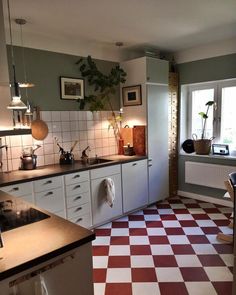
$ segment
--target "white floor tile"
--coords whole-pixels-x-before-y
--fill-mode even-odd
[[[194,219],[191,214],[176,214],[176,218],[179,220],[194,220]]]
[[[204,235],[204,233],[201,228],[197,227],[183,227],[183,230],[186,235]]]
[[[149,215],[145,215],[144,217],[145,221],[160,221],[161,219],[159,214],[152,214],[154,215],[150,214]]]
[[[158,267],[160,268],[155,268],[156,273],[158,282],[183,282],[183,278],[179,268],[175,267],[170,267],[162,268]]]
[[[230,267],[234,265],[234,258],[233,254],[220,254],[221,259],[222,259],[227,266]]]
[[[129,228],[146,228],[146,225],[145,221],[129,221]]]
[[[185,235],[170,235],[169,234],[168,239],[170,243],[171,244],[175,245],[176,244],[190,244],[189,240],[188,239]]]
[[[217,253],[214,247],[210,244],[192,244],[192,246],[196,254],[217,254]]]
[[[196,220],[196,223],[199,225],[197,226],[204,227],[214,227],[217,225],[211,220],[207,220],[209,219],[205,220]]]
[[[202,265],[198,257],[196,256],[198,255],[175,255],[176,260],[179,267],[202,267]]]
[[[222,243],[226,244],[228,242],[221,241],[217,239],[217,235],[206,235],[207,238],[211,244],[222,244]]]
[[[108,264],[108,256],[93,256],[93,268],[107,268]]]
[[[209,217],[213,220],[227,220],[228,218],[223,214],[217,213],[213,213],[215,214],[208,214]]]
[[[130,246],[126,245],[111,245],[109,248],[109,256],[125,256],[130,255]]]
[[[98,236],[92,243],[94,246],[103,245],[110,245],[110,236]]]
[[[147,228],[148,237],[149,236],[162,236],[166,235],[166,232],[164,228]]]
[[[225,234],[233,234],[233,229],[232,229],[227,226],[219,226],[220,231],[221,231]]]
[[[114,220],[120,222],[124,221],[128,221],[128,216],[122,216],[124,217],[119,217],[121,218]]]
[[[225,207],[223,208],[218,208],[219,211],[223,213],[232,213],[233,209],[229,207]]]
[[[186,206],[184,204],[178,203],[176,204],[170,204],[171,208],[174,209],[186,209]]]
[[[135,256],[131,256],[131,267],[137,268],[150,267],[154,267],[154,263],[152,255],[133,255]]]
[[[173,209],[158,209],[158,213],[161,215],[166,214],[174,214],[174,213]]]
[[[228,267],[204,267],[204,269],[206,272],[209,278],[212,282],[217,281],[231,281],[233,280],[233,276]]]
[[[189,294],[194,295],[217,295],[217,294],[214,287],[211,283],[212,282],[186,282],[185,284]]]
[[[181,227],[180,223],[179,222],[179,221],[168,220],[164,220],[163,222],[162,220],[163,227],[168,228],[173,228],[171,227],[175,228],[173,227],[177,228],[175,227]]]
[[[130,236],[130,245],[149,245],[149,240],[147,236]]]
[[[132,283],[132,295],[145,295],[143,294],[150,295],[161,295],[159,287],[157,283]]]
[[[107,271],[106,281],[107,283],[122,282],[131,282],[131,269],[129,268],[108,268]]]
[[[174,254],[171,246],[169,245],[151,245],[151,249],[152,255],[172,255]]]
[[[215,208],[217,207],[213,204],[209,203],[198,203],[198,205],[202,208]]]
[[[111,231],[111,236],[128,236],[129,234],[129,229],[127,228],[112,228]]]
[[[112,227],[112,223],[110,221],[109,223],[99,226],[98,229],[110,229]]]
[[[185,204],[195,204],[198,202],[196,200],[187,198],[186,199],[184,198],[183,197],[182,202]]]
[[[206,214],[206,212],[201,208],[189,208],[188,211],[192,214]]]
[[[105,293],[105,288],[106,284],[104,283],[94,283],[94,295],[104,295]]]

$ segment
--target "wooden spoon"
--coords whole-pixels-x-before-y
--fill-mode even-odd
[[[37,140],[42,140],[46,138],[48,134],[48,127],[46,123],[42,120],[40,118],[40,108],[38,107],[36,107],[36,119],[32,121],[31,125],[32,133],[32,137]]]

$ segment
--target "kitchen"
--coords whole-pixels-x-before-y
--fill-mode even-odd
[[[3,175],[1,187],[18,184],[27,184],[20,196],[26,197],[29,202],[40,208],[40,202],[35,202],[43,191],[41,181],[55,181],[47,191],[51,193],[55,190],[60,199],[55,209],[55,203],[45,209],[71,220],[81,218],[82,214],[71,215],[67,202],[73,194],[69,191],[69,187],[74,185],[81,185],[79,180],[75,182],[70,178],[74,173],[81,172],[80,178],[85,187],[81,193],[91,197],[85,209],[84,226],[88,228],[102,226],[112,219],[123,218],[130,212],[154,203],[158,194],[162,200],[168,196],[169,185],[168,180],[168,119],[163,109],[168,107],[167,101],[168,91],[168,68],[167,53],[158,56],[159,52],[145,53],[136,52],[129,58],[125,57],[118,59],[121,54],[122,47],[113,45],[108,48],[94,45],[92,41],[81,43],[80,51],[75,50],[76,44],[71,41],[70,48],[62,32],[61,42],[59,47],[59,40],[50,39],[48,35],[34,37],[27,29],[30,23],[26,23],[23,28],[23,37],[27,39],[25,50],[25,58],[28,79],[36,85],[27,92],[31,104],[41,108],[41,118],[47,125],[49,130],[48,135],[43,141],[36,141],[30,134],[7,136],[1,134],[2,144],[9,146],[9,150],[2,148]],[[118,153],[118,149],[112,128],[108,128],[107,119],[112,115],[107,109],[98,113],[92,113],[86,109],[81,111],[76,101],[65,100],[61,99],[59,76],[81,78],[79,68],[76,64],[80,55],[85,57],[89,54],[96,58],[97,67],[107,73],[116,66],[118,60],[123,60],[120,64],[127,74],[126,83],[120,88],[125,88],[134,85],[142,85],[138,104],[134,106],[123,106],[122,121],[122,126],[139,126],[148,125],[147,132],[148,157],[142,154],[134,156],[111,156]],[[231,66],[235,60],[234,40],[229,38],[221,48],[217,47],[217,42],[200,47],[194,57],[194,50],[189,50],[184,56],[183,52],[176,55],[179,61],[179,86],[188,84],[235,78],[235,69]],[[209,196],[208,202],[217,204],[221,202],[220,198],[225,191],[221,188],[208,188],[204,185],[192,184],[186,181],[184,173],[186,162],[200,162],[235,167],[233,158],[210,158],[205,160],[204,156],[185,155],[181,153],[178,158],[178,174],[179,182],[177,190],[175,180],[172,188],[181,192],[181,196],[194,198],[196,194]],[[75,159],[78,160],[87,146],[90,146],[89,158],[101,158],[112,161],[87,167],[81,166],[72,167],[67,165],[56,166],[58,170],[52,170],[61,158],[55,140],[55,136],[66,151],[70,150],[75,140],[79,141],[74,151]],[[99,184],[105,178],[112,178],[115,184],[116,194],[114,205],[111,209],[106,203],[100,208],[101,202],[92,196],[99,194]],[[26,171],[18,170],[22,147],[42,145],[35,153],[37,157],[37,169]],[[10,99],[10,92],[9,87],[1,86],[1,94],[6,93],[1,109],[1,129],[5,130],[12,126],[12,112],[7,110]],[[21,41],[16,42],[14,49],[16,64],[16,75],[18,80],[24,78],[22,59],[22,50]],[[102,227],[95,231],[97,238],[93,243],[96,250],[100,247],[107,246],[107,238],[100,236],[102,232],[116,231]],[[13,1],[12,6],[12,19],[21,17],[28,18],[27,9],[22,9]],[[116,96],[112,101],[114,108],[119,116],[121,91],[117,90]],[[163,99],[157,107],[159,113],[152,112],[155,108],[152,100],[156,90]],[[106,281],[97,280],[95,286],[95,294],[103,293]],[[95,271],[99,277],[104,270],[102,266],[98,264],[99,257],[95,256]],[[14,38],[19,38],[20,34],[19,27],[14,23]],[[187,137],[183,127],[180,133],[180,145]],[[116,287],[116,280],[111,278],[107,288]],[[172,172],[172,180],[177,179],[177,171],[175,166]],[[138,282],[133,285],[133,294],[137,294]],[[91,87],[85,83],[85,92],[92,92]],[[157,287],[146,284],[144,288],[153,288],[158,292]],[[225,285],[229,285],[231,279],[229,274]],[[160,153],[154,159],[156,147]],[[8,45],[8,58],[10,61],[11,53]],[[149,135],[158,132],[158,138]],[[10,64],[9,69],[12,78],[12,68]],[[157,78],[152,79],[153,70]],[[174,146],[174,157],[178,147]],[[187,286],[189,294],[195,294],[189,291],[191,287]],[[104,241],[105,245],[99,245],[100,241]],[[177,165],[175,157],[172,164]],[[127,54],[126,47],[122,54]],[[122,235],[127,235],[127,228]],[[132,283],[125,281],[129,287]],[[173,139],[176,143],[176,132]],[[6,84],[9,79],[2,80]],[[147,172],[146,165],[150,165]],[[147,194],[148,187],[151,194]],[[5,159],[8,153],[9,160]],[[13,171],[8,174],[6,170]],[[8,66],[3,67],[8,71]],[[90,239],[94,238],[91,233]],[[133,173],[132,167],[136,169]],[[209,285],[210,291],[213,287]],[[7,19],[5,14],[5,23]],[[159,165],[155,166],[158,161]]]

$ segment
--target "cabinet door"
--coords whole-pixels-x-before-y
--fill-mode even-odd
[[[148,203],[148,196],[147,173],[147,160],[142,160],[128,163],[122,165],[122,174],[123,196],[123,204],[124,212],[128,212],[144,206]]]
[[[169,181],[168,146],[168,90],[167,86],[149,85],[147,86],[148,100],[148,154],[149,160],[148,164],[149,184],[149,203],[153,203],[159,200],[165,199],[168,195]]]
[[[113,218],[122,214],[122,203],[121,182],[121,178],[120,174],[116,174],[108,177],[114,181],[115,189],[115,198],[114,203],[112,209],[107,203],[105,198],[104,181],[105,178],[101,178],[95,179],[91,181],[92,206],[93,218],[93,225],[97,225],[107,221]]]
[[[35,201],[37,206],[49,211],[53,213],[56,212],[63,211],[64,209],[64,196],[63,192],[61,188],[57,188],[57,189],[50,190],[41,192],[35,193]]]
[[[146,64],[146,72],[147,76],[146,79],[148,83],[155,83],[168,85],[168,77],[169,65],[168,61],[150,57],[147,57]]]

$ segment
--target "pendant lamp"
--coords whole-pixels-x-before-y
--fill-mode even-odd
[[[9,25],[10,37],[10,42],[11,54],[13,73],[13,88],[14,94],[12,97],[11,103],[9,104],[7,108],[9,109],[16,110],[20,110],[27,109],[27,106],[21,100],[19,85],[19,84],[16,79],[15,61],[14,57],[13,46],[12,37],[11,20],[10,9],[9,0],[7,0],[8,14]]]

